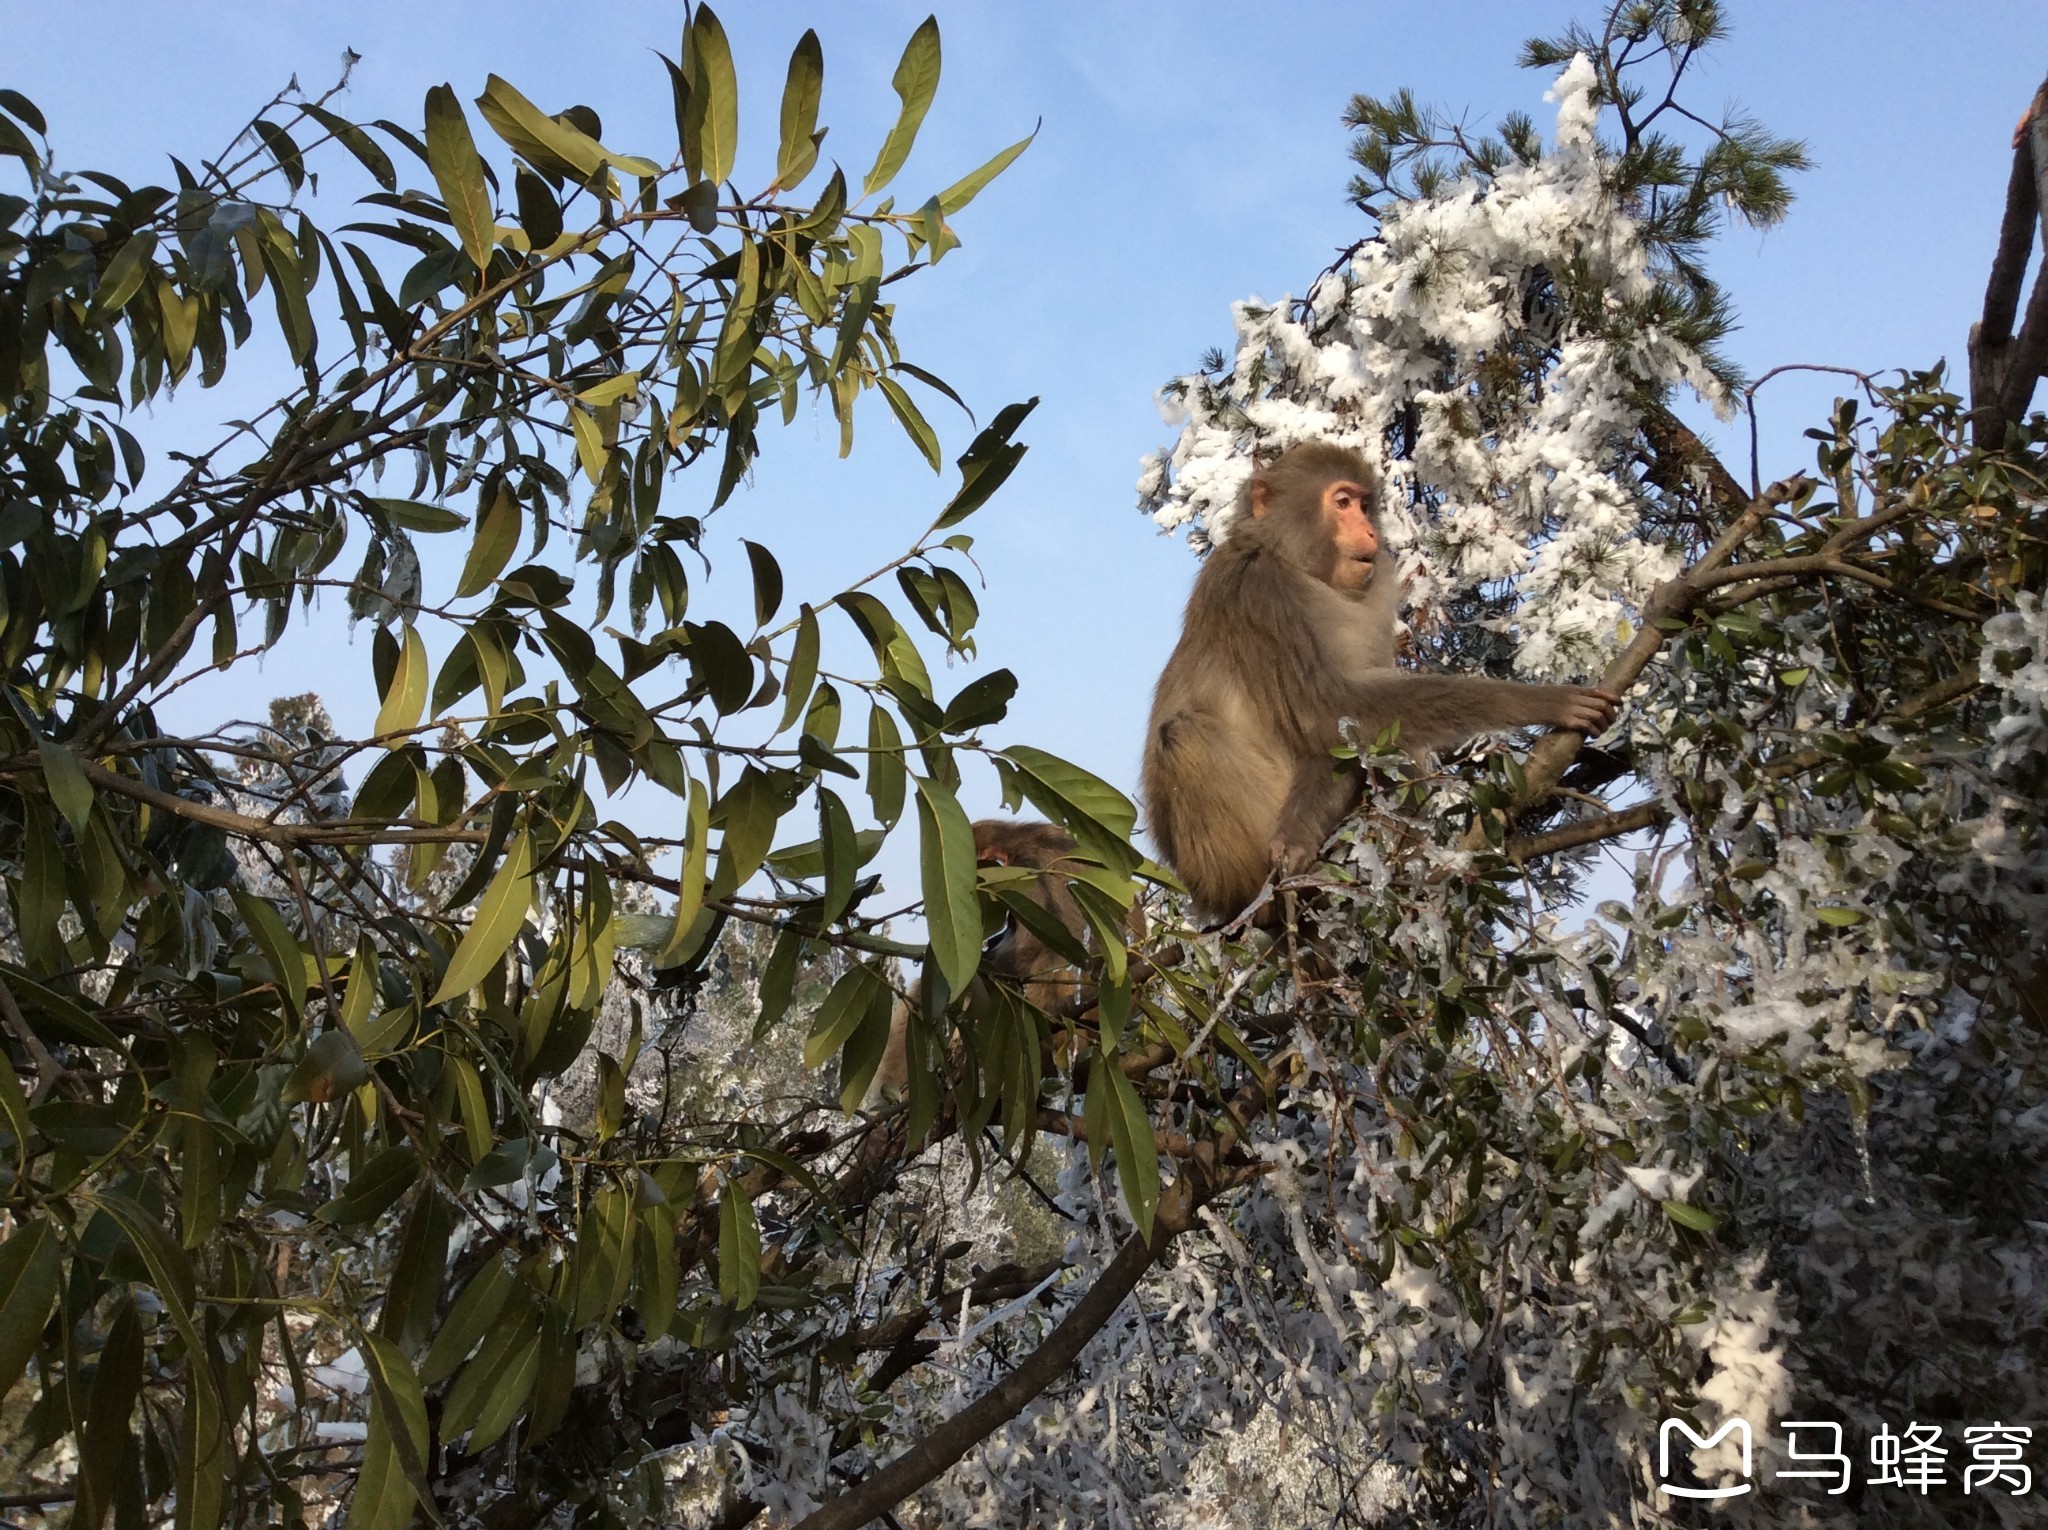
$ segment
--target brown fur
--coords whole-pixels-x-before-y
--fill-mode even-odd
[[[973,824],[978,864],[1025,867],[1040,870],[1031,897],[1085,943],[1092,945],[1088,923],[1061,873],[1077,846],[1071,835],[1049,823],[986,818]],[[980,973],[1016,985],[1029,1003],[1057,1018],[1072,1019],[1086,1014],[1096,1006],[1096,986],[1078,969],[1014,917],[984,952]],[[907,1028],[923,997],[915,986],[907,1000],[899,1000],[892,1014],[888,1041],[870,1092],[903,1090],[907,1083]],[[1143,937],[1146,927],[1142,911],[1134,906],[1126,922],[1126,934],[1132,941]]]
[[[1313,863],[1325,838],[1357,803],[1362,775],[1333,761],[1341,717],[1354,720],[1353,737],[1367,746],[1390,724],[1399,723],[1399,745],[1412,755],[1455,744],[1480,733],[1537,724],[1597,733],[1612,720],[1618,697],[1587,687],[1523,684],[1476,676],[1413,673],[1393,667],[1401,581],[1380,547],[1377,517],[1371,513],[1375,476],[1360,454],[1324,442],[1293,447],[1249,482],[1240,515],[1203,565],[1187,604],[1182,636],[1158,683],[1146,739],[1143,788],[1153,842],[1193,895],[1197,916],[1210,923],[1232,917],[1249,903],[1275,870],[1294,875]],[[1363,492],[1344,499],[1347,484]]]

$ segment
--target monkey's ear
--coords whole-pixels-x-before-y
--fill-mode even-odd
[[[976,862],[981,865],[1011,865],[1011,856],[998,845],[991,844],[980,852]]]
[[[1249,486],[1249,503],[1253,517],[1262,517],[1267,514],[1271,506],[1272,490],[1270,483],[1261,478],[1254,477]]]

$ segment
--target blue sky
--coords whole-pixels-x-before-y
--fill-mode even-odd
[[[1521,108],[1547,130],[1546,78],[1513,65],[1522,38],[1600,15],[1594,3],[1042,3],[938,5],[945,73],[916,152],[894,190],[916,202],[1044,121],[1033,148],[955,221],[963,246],[900,291],[903,354],[943,375],[984,418],[1006,402],[1038,394],[1025,465],[971,526],[985,572],[980,663],[1014,669],[1022,689],[993,741],[1032,741],[1132,789],[1149,691],[1174,637],[1194,561],[1132,508],[1139,456],[1171,439],[1152,402],[1156,387],[1228,339],[1231,301],[1298,291],[1362,226],[1342,197],[1348,170],[1339,114],[1351,93],[1401,87],[1482,122]],[[1795,360],[1877,369],[1961,359],[1998,225],[2013,122],[2048,65],[2048,10],[2036,3],[1752,3],[1731,5],[1736,35],[1701,71],[1690,100],[1709,113],[1739,101],[1777,132],[1805,139],[1816,162],[1781,229],[1730,236],[1713,259],[1743,318],[1729,350],[1752,375]],[[580,100],[600,110],[611,145],[666,161],[674,143],[667,82],[653,49],[675,52],[682,7],[671,4],[118,3],[4,4],[5,82],[45,109],[62,163],[163,180],[163,151],[207,156],[292,74],[311,89],[335,78],[345,46],[362,55],[341,111],[417,123],[426,88],[447,79],[466,100],[496,71],[551,109]],[[757,480],[717,519],[709,550],[744,595],[742,534],[781,554],[793,599],[823,596],[897,552],[944,499],[945,488],[911,452],[877,401],[864,413],[853,459],[839,463],[829,415],[767,436]],[[739,183],[768,181],[788,50],[808,25],[824,42],[826,157],[863,171],[895,114],[889,73],[928,4],[729,2],[719,10],[733,41],[743,91]],[[269,695],[319,688],[345,727],[372,716],[366,632],[351,647],[333,621],[228,684],[186,692],[187,724],[260,714]],[[1766,480],[1811,463],[1799,432],[1827,409],[1834,379],[1773,382],[1761,407]],[[274,353],[253,347],[220,390],[183,394],[155,423],[179,437],[257,405],[265,383],[286,376]],[[929,412],[952,456],[972,429],[937,400]],[[970,810],[994,808],[993,777],[969,780]],[[1746,477],[1746,441],[1729,432],[1729,463]],[[712,492],[684,478],[668,503]]]

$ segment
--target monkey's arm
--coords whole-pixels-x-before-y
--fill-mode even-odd
[[[1348,815],[1360,797],[1363,778],[1359,768],[1326,756],[1298,761],[1289,790],[1268,845],[1268,863],[1285,875],[1298,875],[1315,862],[1321,846],[1333,827]]]
[[[1447,747],[1484,733],[1526,726],[1547,726],[1596,735],[1612,723],[1620,700],[1614,693],[1589,687],[1519,683],[1480,676],[1421,674],[1392,670],[1350,683],[1340,709],[1355,719],[1361,741],[1368,744],[1391,723],[1399,723],[1397,745],[1408,752]]]

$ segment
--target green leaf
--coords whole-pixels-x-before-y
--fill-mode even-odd
[[[1036,397],[1025,402],[1008,405],[981,431],[956,463],[962,473],[962,485],[934,524],[934,529],[945,529],[967,518],[986,502],[1020,462],[1027,449],[1010,438],[1037,405]]]
[[[867,790],[875,817],[886,828],[893,827],[901,816],[907,784],[907,771],[903,757],[903,740],[892,716],[877,703],[870,710],[868,749]]]
[[[902,386],[886,374],[878,374],[876,379],[891,409],[904,430],[935,472],[941,470],[941,449],[937,436]]]
[[[859,339],[876,300],[880,281],[874,277],[866,277],[855,283],[844,305],[834,347],[827,369],[829,375],[837,377],[857,352]]]
[[[0,1246],[0,1397],[4,1397],[21,1375],[38,1344],[57,1295],[63,1267],[59,1239],[47,1220],[38,1214],[19,1224]]]
[[[439,1427],[443,1438],[453,1439],[468,1431],[481,1415],[494,1392],[498,1390],[509,1372],[522,1364],[522,1355],[539,1341],[539,1315],[531,1299],[518,1301],[504,1310],[486,1341],[446,1395]],[[572,1261],[580,1256],[581,1235],[571,1255]]]
[[[873,996],[841,1051],[839,1101],[842,1110],[850,1114],[859,1110],[870,1089],[887,1047],[895,1001],[884,989]]]
[[[425,107],[425,140],[429,165],[464,250],[480,273],[487,270],[495,240],[495,219],[482,162],[464,113],[450,85],[443,83],[427,91]]]
[[[591,483],[595,485],[600,484],[610,454],[603,441],[601,426],[589,409],[573,401],[568,408],[569,419],[574,436],[579,461]]]
[[[1677,1224],[1702,1233],[1712,1233],[1717,1226],[1720,1219],[1710,1212],[1673,1199],[1665,1199],[1660,1204],[1666,1216]]]
[[[317,336],[306,297],[308,282],[290,239],[273,220],[265,226],[270,236],[257,241],[261,265],[270,273],[278,320],[287,340],[288,353],[295,364],[304,364],[313,357]]]
[[[578,180],[587,184],[607,163],[644,179],[658,176],[661,168],[645,158],[615,154],[569,122],[548,115],[500,76],[489,74],[484,92],[475,100],[481,114],[502,140],[545,170],[553,168],[547,161],[553,160],[570,169]]]
[[[855,590],[841,593],[835,600],[854,621],[868,640],[884,679],[901,679],[923,697],[931,698],[932,688],[928,672],[913,640],[882,601],[867,592]]]
[[[591,1198],[578,1225],[570,1271],[569,1292],[573,1305],[569,1320],[572,1329],[581,1329],[609,1315],[623,1299],[630,1278],[635,1191],[614,1183]]]
[[[935,780],[913,775],[918,799],[922,885],[931,949],[948,986],[956,993],[965,989],[979,965],[982,930],[977,892],[977,861],[972,825],[951,790]]]
[[[730,177],[735,157],[738,119],[737,82],[729,43],[724,29],[708,5],[698,5],[687,38],[688,124],[684,137],[686,164],[692,178],[721,184]]]
[[[461,529],[468,524],[468,518],[457,512],[443,507],[405,499],[374,498],[370,500],[395,524],[407,530],[429,534],[438,534]]]
[[[1018,681],[1009,669],[997,669],[972,681],[958,693],[946,707],[940,727],[947,732],[962,732],[1000,721],[1007,713],[1008,703],[1017,691]]]
[[[483,1451],[503,1435],[525,1407],[543,1364],[542,1335],[536,1327],[527,1339],[512,1350],[504,1365],[497,1371],[483,1395],[483,1403],[471,1428],[466,1449],[473,1453]]]
[[[27,1097],[21,1086],[20,1079],[4,1050],[0,1048],[0,1115],[4,1115],[8,1131],[14,1136],[17,1175],[26,1175],[29,1156],[28,1140],[31,1126]]]
[[[820,634],[814,611],[809,604],[800,607],[796,636],[784,675],[784,709],[776,731],[786,730],[795,722],[809,700],[817,672],[820,653]]]
[[[514,1292],[516,1279],[502,1260],[492,1255],[472,1277],[455,1302],[432,1341],[418,1374],[424,1386],[435,1386],[454,1373],[490,1329]]]
[[[1019,745],[1004,750],[1004,757],[1049,791],[1058,801],[1076,809],[1117,834],[1127,837],[1136,826],[1136,808],[1120,791],[1084,769],[1035,748]]]
[[[307,1050],[288,1078],[280,1097],[288,1103],[307,1101],[324,1102],[345,1097],[368,1080],[368,1069],[354,1036],[346,1028],[330,1027],[314,1037]]]
[[[303,1008],[307,993],[307,964],[304,950],[269,900],[238,888],[230,888],[231,896],[278,987],[294,1013]]]
[[[408,1143],[399,1143],[385,1149],[357,1168],[342,1194],[322,1204],[315,1214],[319,1221],[344,1227],[371,1221],[395,1204],[418,1179],[422,1168],[417,1151]]]
[[[966,206],[983,189],[1009,166],[1035,139],[1039,127],[1035,126],[1031,134],[1000,152],[979,168],[942,191],[937,198],[941,212],[949,217]]]
[[[753,694],[755,676],[752,659],[738,635],[720,621],[702,623],[686,622],[682,625],[689,641],[686,653],[694,684],[701,684],[718,712],[726,715],[743,709]]]
[[[826,874],[826,849],[822,840],[813,840],[778,849],[768,859],[768,863],[780,874],[787,877],[810,879]],[[887,837],[882,829],[862,829],[855,832],[853,846],[858,866],[864,866],[872,861]]]
[[[66,746],[45,736],[37,740],[46,787],[53,801],[76,836],[83,836],[87,831],[94,798],[93,789],[77,756]]]
[[[782,1019],[791,996],[797,967],[802,953],[803,939],[794,927],[786,926],[778,932],[776,942],[764,967],[758,986],[759,1011],[752,1034],[755,1041],[761,1040]]]
[[[776,779],[749,764],[721,800],[719,808],[724,830],[715,884],[726,892],[737,890],[758,870],[770,849],[780,817],[790,804],[788,793]]]
[[[1103,1104],[1116,1154],[1118,1178],[1126,1204],[1142,1235],[1150,1239],[1160,1191],[1159,1168],[1151,1125],[1141,1097],[1113,1058],[1099,1056],[1091,1074],[1089,1090],[1092,1102],[1099,1078],[1107,1081],[1108,1091]]]
[[[888,185],[907,158],[937,87],[941,63],[940,33],[935,16],[929,16],[917,28],[905,48],[891,81],[902,103],[898,121],[888,135],[874,165],[865,178],[861,194],[864,199]]]
[[[142,1259],[154,1287],[185,1345],[188,1369],[185,1416],[180,1433],[177,1484],[180,1530],[187,1525],[211,1527],[221,1522],[223,1489],[231,1475],[226,1466],[234,1445],[225,1423],[213,1353],[193,1313],[194,1283],[190,1264],[170,1239],[160,1219],[121,1193],[101,1192],[95,1197]]]
[[[628,370],[610,376],[578,393],[578,397],[593,410],[618,402],[637,394],[640,382],[640,373],[636,370]]]
[[[139,1488],[138,1451],[129,1423],[141,1385],[144,1353],[141,1331],[132,1299],[123,1298],[103,1343],[91,1387],[84,1426],[78,1439],[81,1472],[78,1506],[71,1524],[101,1526],[124,1486]]]
[[[596,1100],[595,1110],[598,1142],[604,1142],[617,1134],[625,1118],[625,1078],[618,1062],[607,1053],[600,1052],[597,1057]]]
[[[766,626],[779,608],[783,591],[783,578],[777,561],[768,549],[752,541],[743,539],[753,574],[756,626]]]
[[[31,968],[48,972],[61,971],[67,964],[60,924],[66,905],[65,859],[50,812],[38,797],[28,796],[22,799],[24,847],[21,876],[15,892],[18,935]]]
[[[423,642],[416,626],[408,625],[403,630],[401,651],[373,728],[373,734],[383,740],[387,748],[400,748],[408,741],[406,735],[419,726],[424,713],[429,681],[429,665]]]
[[[519,210],[520,225],[527,236],[529,247],[537,251],[551,247],[562,235],[562,209],[546,182],[523,166],[515,166],[515,196]]]
[[[363,166],[385,191],[392,191],[397,189],[396,176],[389,158],[361,127],[314,103],[304,103],[301,109],[332,134]]]
[[[779,117],[781,134],[775,184],[786,190],[799,185],[817,161],[819,146],[815,129],[822,88],[822,49],[815,30],[806,30],[791,55]]]
[[[817,788],[820,814],[820,832],[825,880],[824,896],[819,916],[821,926],[830,924],[840,918],[850,904],[862,859],[857,835],[850,814],[843,801],[830,789],[821,785]]]
[[[481,1079],[475,1067],[463,1057],[450,1058],[447,1066],[455,1081],[466,1141],[472,1163],[478,1162],[490,1151],[493,1144],[493,1135],[487,1102]]]
[[[721,1296],[739,1310],[747,1310],[759,1293],[761,1245],[759,1228],[753,1208],[735,1178],[727,1178],[721,1194],[719,1229],[719,1283]]]
[[[466,598],[480,593],[494,582],[516,551],[524,520],[520,502],[509,486],[500,480],[489,505],[478,518],[475,537],[456,589],[457,598]]]
[[[96,313],[111,314],[120,311],[136,293],[154,268],[152,259],[158,239],[153,232],[143,231],[131,236],[116,253],[103,272],[93,301]]]
[[[533,850],[530,834],[523,828],[510,840],[504,859],[481,898],[474,919],[460,941],[443,979],[429,1003],[440,1004],[461,996],[478,983],[501,958],[523,923],[530,903]]]
[[[422,1387],[403,1353],[392,1341],[366,1333],[359,1348],[372,1383],[374,1399],[362,1461],[348,1519],[349,1530],[401,1530],[411,1522],[415,1502],[431,1507],[433,1500],[426,1487],[428,1423]]]
[[[841,975],[815,1012],[804,1050],[805,1065],[814,1070],[823,1066],[859,1027],[872,1008],[878,1005],[887,1008],[893,997],[888,985],[866,964],[857,963]]]
[[[452,1221],[450,1205],[431,1181],[421,1186],[406,1217],[379,1318],[377,1333],[397,1344],[407,1356],[417,1354],[432,1324],[446,1268]]]
[[[737,281],[725,314],[714,350],[710,376],[714,390],[742,384],[749,376],[758,345],[755,317],[761,294],[761,247],[751,240],[742,244],[738,253]]]
[[[656,965],[672,960],[689,935],[702,908],[707,878],[709,831],[709,790],[694,776],[690,781],[685,830],[686,836],[674,929]]]
[[[1852,927],[1866,922],[1869,916],[1862,910],[1843,906],[1819,905],[1813,909],[1815,917],[1824,924],[1835,927]]]

